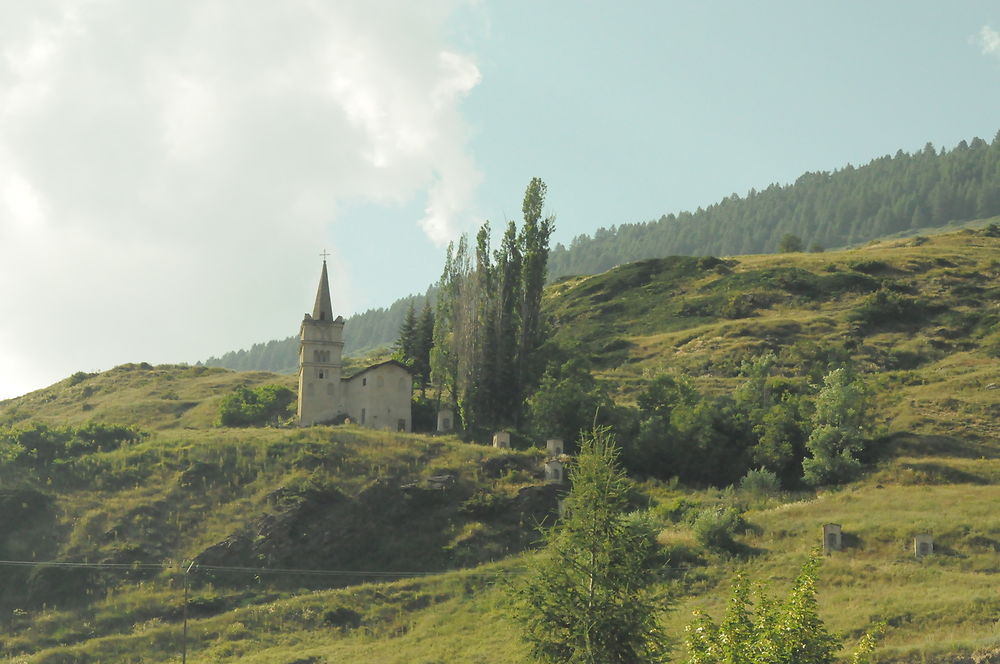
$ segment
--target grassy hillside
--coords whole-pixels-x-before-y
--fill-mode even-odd
[[[237,385],[294,384],[288,376],[200,368],[129,365],[96,375],[77,374],[52,387],[0,404],[0,423],[58,443],[53,463],[39,457],[0,461],[0,560],[87,562],[100,567],[0,566],[0,657],[13,662],[179,661],[185,564],[193,560],[189,606],[191,662],[521,662],[526,652],[503,617],[501,580],[531,566],[534,522],[553,518],[558,490],[538,478],[540,451],[506,453],[444,437],[380,433],[352,427],[238,430],[212,427],[219,399]],[[882,242],[853,251],[714,259],[670,258],[623,266],[602,275],[565,280],[548,289],[546,305],[560,343],[577,344],[594,359],[600,377],[627,403],[644,375],[663,371],[689,374],[704,391],[731,391],[742,359],[770,349],[789,376],[824,353],[850,357],[864,368],[873,384],[884,436],[879,459],[861,480],[835,490],[795,493],[746,488],[691,490],[670,482],[637,481],[634,503],[660,530],[663,588],[673,599],[664,619],[669,632],[679,639],[694,607],[720,612],[731,573],[739,568],[783,591],[828,521],[843,525],[846,549],[828,557],[821,572],[820,613],[847,645],[876,619],[891,625],[876,657],[883,662],[1000,662],[1000,512],[1000,397],[1000,238],[979,231]],[[697,520],[721,507],[743,512],[733,553],[708,546],[698,536]],[[102,443],[93,421],[125,423],[146,433]],[[912,536],[922,531],[934,534],[936,555],[918,560],[912,554]]]
[[[856,250],[820,253],[741,256],[727,259],[682,257],[646,260],[616,268],[603,274],[565,279],[546,291],[546,308],[554,322],[556,340],[566,344],[578,344],[600,367],[604,379],[627,395],[629,385],[645,373],[666,370],[688,373],[706,387],[722,389],[732,385],[742,359],[765,351],[775,352],[786,369],[792,373],[808,359],[836,354],[854,358],[881,381],[900,382],[899,389],[881,390],[895,418],[906,414],[906,393],[918,400],[932,398],[936,391],[964,399],[960,407],[980,413],[993,398],[985,389],[1000,353],[1000,239],[988,231],[970,231],[873,243]],[[940,390],[926,388],[937,383]],[[957,380],[960,373],[968,384]]]

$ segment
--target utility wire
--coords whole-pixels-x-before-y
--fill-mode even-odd
[[[353,570],[337,570],[282,568],[261,568],[215,565],[204,565],[195,563],[193,570],[240,573],[333,576],[383,577],[387,578],[432,576],[458,570],[425,571]],[[32,561],[0,560],[0,566],[74,568],[123,571],[180,569],[181,563],[110,563],[67,561]],[[475,573],[473,574],[488,575],[485,573]]]
[[[216,565],[204,565],[195,563],[192,570],[254,574],[271,574],[358,577],[400,578],[423,577],[455,572],[477,576],[496,576],[501,573],[512,574],[527,572],[527,567],[517,567],[501,572],[473,572],[469,570],[409,571],[373,570],[338,570],[283,568],[262,568]],[[161,563],[112,563],[65,561],[32,561],[0,560],[0,566],[19,567],[46,567],[91,569],[115,571],[156,570],[181,569],[181,562]],[[664,567],[659,569],[675,571],[684,571],[697,568],[693,567]]]

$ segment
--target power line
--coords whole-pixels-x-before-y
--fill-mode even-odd
[[[214,565],[204,565],[195,563],[192,570],[256,574],[275,574],[298,575],[399,578],[433,576],[459,570],[418,571],[364,570],[334,570],[299,568],[262,568]],[[0,560],[0,566],[73,568],[120,571],[181,569],[181,563],[113,563],[66,561],[32,561]],[[486,573],[464,572],[481,575],[487,575]]]
[[[206,565],[193,563],[192,570],[253,574],[275,574],[352,577],[405,578],[415,578],[433,576],[453,572],[475,576],[497,576],[501,574],[519,574],[528,571],[526,567],[516,567],[504,571],[490,572],[476,572],[465,569],[458,569],[431,571],[354,570],[339,570],[304,568],[263,568],[217,565]],[[183,564],[179,562],[149,563],[112,563],[69,561],[34,561],[0,560],[0,566],[74,568],[116,571],[158,570],[181,569]],[[693,566],[677,567],[663,566],[658,569],[674,571],[685,571],[698,568]]]

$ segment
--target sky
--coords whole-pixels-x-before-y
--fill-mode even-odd
[[[711,2],[547,0],[283,0],[4,0],[0,5],[0,400],[39,389],[78,371],[101,371],[126,362],[188,363],[294,333],[314,298],[323,252],[328,252],[334,308],[345,316],[422,291],[439,277],[448,242],[490,220],[495,227],[519,216],[524,187],[536,175],[548,184],[547,211],[556,215],[555,243],[614,224],[645,221],[795,179],[805,171],[830,170],[931,143],[944,149],[977,136],[990,142],[1000,129],[1000,6],[994,1]]]

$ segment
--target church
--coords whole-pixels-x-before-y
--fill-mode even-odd
[[[299,369],[297,419],[300,426],[346,422],[350,422],[370,428],[397,431],[412,431],[411,411],[412,375],[408,368],[394,359],[370,366],[347,378],[342,378],[343,316],[333,316],[325,255],[320,280],[312,313],[305,313],[300,330]]]

